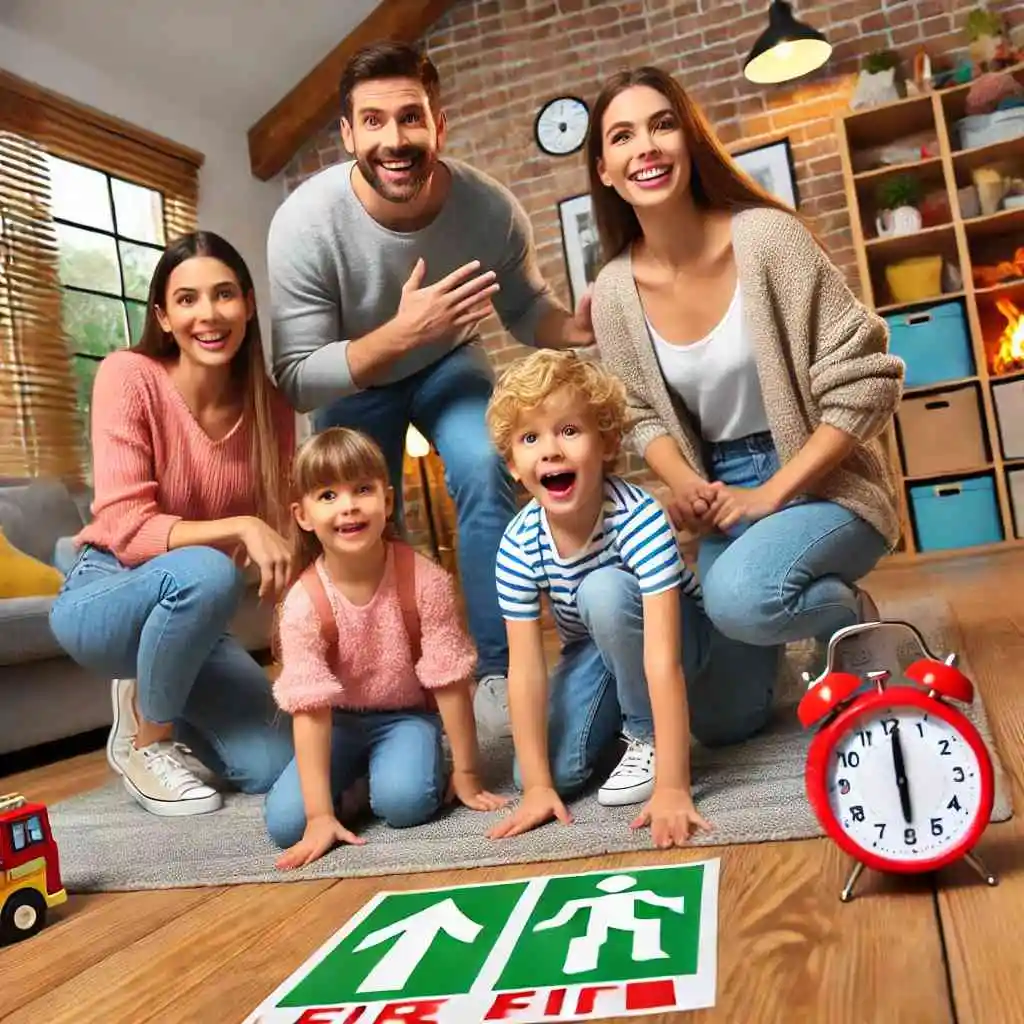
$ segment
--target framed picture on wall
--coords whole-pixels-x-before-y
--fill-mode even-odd
[[[795,210],[799,204],[799,196],[791,145],[788,137],[767,144],[731,153],[733,161],[738,165],[758,184],[768,192]]]
[[[588,285],[595,281],[600,265],[600,245],[589,194],[583,194],[561,200],[558,205],[563,247],[569,280],[571,304],[574,311]]]

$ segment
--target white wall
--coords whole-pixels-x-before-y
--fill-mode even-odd
[[[0,24],[0,67],[16,75],[204,153],[206,162],[200,172],[199,227],[221,234],[240,250],[253,274],[265,342],[269,339],[269,298],[265,251],[267,232],[272,215],[284,196],[280,177],[266,183],[251,175],[245,129],[229,130],[175,106],[173,95],[148,94],[136,85],[118,82],[115,70],[105,71],[87,64],[41,40]],[[181,65],[180,74],[189,75],[188,64]],[[216,95],[209,97],[211,109],[216,109]],[[168,50],[167,61],[175,59]]]

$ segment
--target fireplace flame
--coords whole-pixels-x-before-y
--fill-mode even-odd
[[[993,368],[995,375],[1003,375],[1024,370],[1024,315],[1010,299],[1001,298],[996,301],[997,308],[1003,315],[1007,322],[1005,329],[997,340]]]

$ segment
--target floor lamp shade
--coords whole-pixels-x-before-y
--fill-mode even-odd
[[[828,60],[833,48],[821,32],[799,21],[793,16],[791,4],[783,0],[773,0],[769,9],[769,26],[756,40],[744,65],[744,75],[749,81],[759,84],[774,84],[798,78],[819,68]]]

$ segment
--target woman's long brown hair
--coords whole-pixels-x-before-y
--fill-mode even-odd
[[[244,339],[232,362],[232,371],[239,383],[243,394],[243,413],[252,425],[250,452],[251,475],[256,494],[256,509],[259,517],[280,531],[287,523],[288,511],[274,412],[276,389],[267,375],[258,318],[255,311],[248,322]],[[156,359],[169,360],[177,358],[179,351],[173,336],[163,330],[157,316],[157,309],[166,310],[168,281],[173,270],[188,259],[200,256],[215,258],[226,265],[234,274],[244,295],[254,298],[253,280],[243,257],[227,240],[212,232],[200,231],[180,236],[168,245],[155,268],[150,285],[145,322],[141,338],[132,350]]]
[[[603,153],[603,120],[608,107],[617,95],[633,86],[648,86],[665,96],[678,119],[691,160],[690,189],[699,208],[734,211],[755,207],[774,207],[793,214],[791,209],[761,188],[735,164],[714,133],[701,110],[676,80],[666,72],[652,65],[617,72],[604,84],[594,104],[587,138],[588,172],[593,209],[605,262],[617,256],[643,235],[635,210],[615,189],[604,185],[599,176],[598,165]]]

